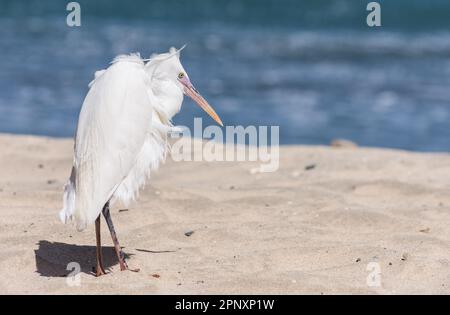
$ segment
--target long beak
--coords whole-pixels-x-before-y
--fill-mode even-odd
[[[186,95],[187,95],[193,100],[207,113],[221,126],[223,127],[223,124],[221,120],[217,114],[214,110],[209,104],[200,94],[195,88],[192,84],[186,84],[182,82],[184,86],[184,91]]]

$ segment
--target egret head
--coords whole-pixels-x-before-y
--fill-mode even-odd
[[[164,80],[168,80],[174,83],[182,92],[184,94],[188,96],[193,100],[205,111],[219,124],[223,126],[222,121],[214,110],[209,104],[201,95],[194,86],[190,80],[188,75],[180,61],[180,52],[184,47],[178,50],[173,47],[169,49],[169,53],[157,55],[156,57],[152,56],[150,60],[156,62],[154,69],[154,74],[158,77],[163,77]]]

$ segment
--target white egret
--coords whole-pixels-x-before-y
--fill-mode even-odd
[[[218,123],[222,125],[221,120],[212,108],[194,87],[180,61],[180,52],[184,47],[179,50],[171,48],[168,53],[153,55],[147,60],[142,59],[139,54],[123,55],[116,57],[108,68],[95,73],[95,78],[89,85],[89,91],[83,103],[79,117],[75,140],[73,166],[70,178],[64,188],[63,208],[60,213],[61,220],[65,223],[73,219],[76,223],[77,229],[82,230],[95,221],[96,237],[96,276],[105,274],[102,260],[100,234],[100,217],[102,212],[110,231],[121,270],[128,269],[112,223],[109,206],[118,199],[126,204],[135,199],[140,189],[148,178],[151,171],[157,169],[160,162],[164,160],[169,147],[167,137],[169,132],[173,130],[171,119],[180,110],[184,94],[188,95]]]

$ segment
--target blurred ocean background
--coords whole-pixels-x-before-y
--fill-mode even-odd
[[[94,72],[107,66],[115,55],[139,51],[144,58],[155,52],[166,52],[170,46],[189,45],[182,53],[182,61],[195,85],[214,107],[227,125],[280,125],[281,144],[327,144],[334,138],[350,139],[361,145],[398,148],[421,151],[450,151],[450,0],[409,0],[379,1],[382,7],[382,28],[369,28],[366,23],[368,0],[317,0],[305,1],[283,0],[150,0],[80,0],[82,27],[66,26],[66,6],[69,1],[56,0],[36,1],[0,0],[0,132],[70,137],[74,134],[79,110]],[[203,116],[209,125],[214,123],[187,98],[181,112],[173,121],[177,124],[192,126],[194,116]]]

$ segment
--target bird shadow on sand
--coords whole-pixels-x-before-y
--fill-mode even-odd
[[[45,277],[67,277],[74,269],[70,263],[78,263],[80,267],[80,271],[84,273],[93,275],[96,262],[96,246],[79,245],[56,242],[50,242],[42,239],[38,244],[38,248],[35,250],[36,272]],[[118,265],[118,262],[114,247],[110,246],[104,246],[102,248],[104,268],[108,271],[113,266]],[[125,253],[125,257],[127,258],[131,255]]]

